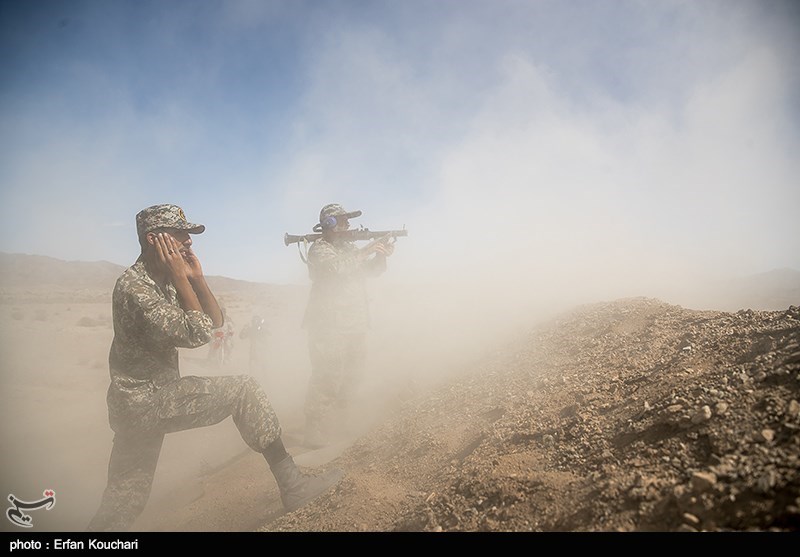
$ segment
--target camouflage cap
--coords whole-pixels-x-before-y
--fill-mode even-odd
[[[137,235],[141,236],[150,231],[160,228],[172,228],[180,230],[184,230],[192,234],[200,234],[205,230],[205,226],[201,224],[196,224],[188,222],[183,211],[179,206],[171,204],[161,204],[148,207],[139,212],[136,216]]]
[[[348,219],[357,217],[361,215],[362,211],[358,210],[358,211],[349,212],[344,209],[342,205],[336,203],[325,205],[320,212],[320,223],[324,222],[326,218],[332,216],[337,217],[342,216]]]

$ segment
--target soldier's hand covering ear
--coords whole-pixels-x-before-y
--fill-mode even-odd
[[[193,251],[191,247],[186,247],[183,252],[183,257],[187,265],[189,271],[187,275],[190,280],[204,276],[201,265],[199,259]]]
[[[173,277],[179,277],[188,276],[189,272],[187,264],[182,255],[180,250],[181,246],[172,236],[164,232],[160,232],[154,235],[154,243],[158,256],[159,261],[161,262],[167,272]]]

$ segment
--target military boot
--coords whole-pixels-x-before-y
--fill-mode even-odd
[[[286,510],[290,512],[298,509],[336,485],[344,474],[340,469],[333,469],[316,476],[308,475],[301,472],[290,455],[276,464],[270,467],[279,488],[282,502]]]

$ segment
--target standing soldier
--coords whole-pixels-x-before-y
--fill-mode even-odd
[[[351,400],[363,376],[366,354],[366,334],[369,324],[369,312],[365,280],[369,276],[378,276],[386,270],[386,258],[393,253],[393,243],[374,242],[361,249],[346,237],[350,219],[362,215],[361,211],[348,212],[340,204],[328,204],[322,208],[314,230],[323,234],[309,247],[307,261],[312,286],[304,320],[308,333],[308,344],[312,370],[307,392],[305,409],[306,419],[305,446],[316,449],[328,444],[332,436],[343,433]]]
[[[206,377],[180,376],[178,347],[193,348],[208,343],[213,328],[223,326],[223,314],[204,277],[200,263],[192,248],[191,234],[201,234],[205,226],[187,222],[182,209],[175,205],[165,204],[148,207],[136,215],[136,224],[141,250],[140,258],[117,279],[112,298],[114,336],[109,354],[110,382],[107,395],[109,422],[115,434],[108,469],[108,481],[99,509],[88,526],[89,531],[127,530],[143,510],[147,502],[165,434],[215,424],[231,416],[243,439],[253,450],[262,453],[277,483],[284,507],[291,512],[328,490],[340,480],[341,471],[335,470],[316,476],[302,474],[284,447],[281,437],[281,426],[268,398],[255,380],[245,375]]]
[[[268,367],[268,347],[269,329],[265,318],[258,315],[253,315],[250,323],[244,326],[239,335],[240,339],[249,339],[250,343],[249,358],[249,370],[251,376],[258,377],[265,377]]]

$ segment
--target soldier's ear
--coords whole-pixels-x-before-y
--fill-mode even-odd
[[[337,223],[337,219],[333,216],[328,216],[320,223],[323,230],[330,230],[336,227]]]
[[[149,245],[155,245],[155,233],[153,232],[149,232],[147,233],[146,234],[146,240]]]

